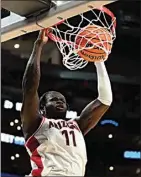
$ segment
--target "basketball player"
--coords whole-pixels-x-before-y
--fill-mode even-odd
[[[67,104],[64,96],[60,93],[55,91],[51,91],[44,94],[39,101],[38,93],[37,92],[40,80],[40,62],[41,54],[43,46],[47,43],[48,39],[46,35],[45,30],[44,30],[39,33],[38,38],[35,43],[31,56],[27,64],[23,79],[23,83],[22,87],[23,91],[23,104],[21,112],[21,118],[23,127],[23,131],[26,142],[25,145],[30,156],[32,169],[30,176],[38,177],[41,176],[84,176],[85,172],[85,168],[87,161],[86,149],[84,140],[83,136],[87,134],[91,129],[95,127],[98,122],[104,114],[108,109],[112,102],[112,92],[109,78],[105,67],[104,62],[99,62],[95,63],[96,68],[97,72],[98,82],[98,97],[93,101],[86,106],[80,115],[79,120],[66,119]]]

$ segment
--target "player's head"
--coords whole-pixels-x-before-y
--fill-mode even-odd
[[[43,95],[40,99],[40,109],[42,113],[42,115],[48,118],[49,118],[60,119],[58,118],[64,119],[66,118],[67,106],[66,100],[64,96],[60,93],[55,91],[50,91],[43,94]]]

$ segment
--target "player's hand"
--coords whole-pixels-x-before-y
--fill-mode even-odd
[[[36,41],[36,43],[42,46],[48,42],[48,38],[47,34],[46,29],[44,29],[40,31],[38,37]]]

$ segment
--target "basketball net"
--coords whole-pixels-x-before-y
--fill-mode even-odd
[[[71,20],[67,19],[65,20],[61,20],[61,22],[47,29],[47,30],[51,30],[51,31],[48,35],[51,40],[55,41],[57,46],[61,53],[63,57],[63,63],[68,69],[72,70],[81,69],[85,67],[88,63],[89,62],[85,60],[78,55],[77,52],[84,49],[91,49],[95,47],[97,47],[103,50],[106,54],[106,60],[111,52],[111,48],[106,50],[105,46],[100,38],[100,34],[97,33],[98,29],[102,29],[102,34],[106,34],[105,35],[106,38],[107,31],[107,29],[111,37],[110,41],[107,37],[105,42],[107,42],[112,45],[113,45],[113,41],[115,40],[116,36],[115,27],[116,29],[116,18],[112,12],[108,9],[104,7],[102,7],[98,9],[92,9],[92,6],[89,12],[91,15],[92,19],[87,18],[87,16],[83,13],[78,15],[77,18],[77,23],[71,22]],[[99,38],[99,42],[91,43],[91,45],[80,46],[78,42],[78,44],[76,44],[76,40],[78,37],[85,38],[85,34],[84,36],[79,36],[79,31],[84,30],[90,25],[94,25],[96,26],[96,30],[92,31],[93,37],[88,40],[88,42],[93,40],[91,39],[95,37]]]

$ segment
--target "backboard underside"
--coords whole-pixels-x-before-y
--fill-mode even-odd
[[[40,30],[41,29],[46,28],[52,26],[60,21],[60,19],[66,19],[77,15],[81,13],[86,12],[90,10],[90,7],[97,8],[101,6],[115,2],[114,0],[112,1],[109,0],[105,1],[73,1],[69,2],[63,1],[66,2],[61,5],[54,7],[50,8],[50,10],[46,11],[44,9],[44,12],[40,14],[38,12],[36,15],[36,13],[31,17],[22,19],[21,21],[6,26],[1,28],[1,42],[4,42],[9,40],[20,36],[25,34]]]

